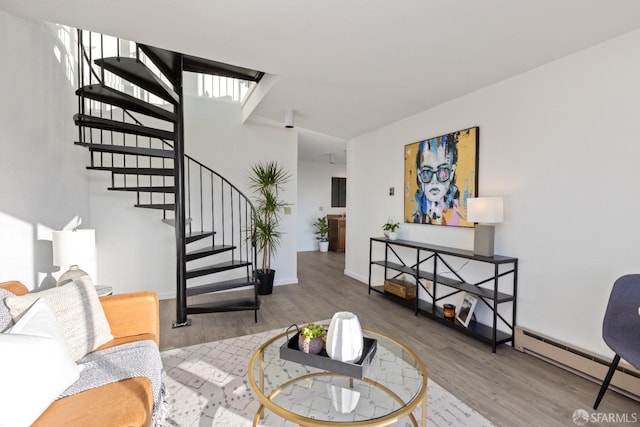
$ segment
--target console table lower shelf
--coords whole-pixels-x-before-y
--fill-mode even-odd
[[[455,320],[451,320],[444,317],[443,309],[436,305],[435,310],[433,305],[423,300],[418,300],[418,314],[423,315],[428,318],[437,321],[446,326],[466,334],[488,344],[494,344],[494,339],[493,335],[494,331],[492,327],[483,324],[472,320],[466,328]],[[383,295],[387,299],[411,309],[415,309],[416,300],[406,300],[384,291],[383,286],[372,286],[371,290]],[[512,341],[512,335],[495,329],[496,336],[495,341],[496,345],[508,343]]]

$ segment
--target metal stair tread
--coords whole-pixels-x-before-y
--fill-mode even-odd
[[[138,44],[140,48],[152,61],[160,70],[164,75],[175,83],[176,81],[175,76],[181,71],[179,58],[182,57],[182,71],[222,76],[246,81],[259,82],[265,73],[258,71],[190,55],[182,54],[148,45]]]
[[[165,77],[171,81],[175,85],[177,84],[179,75],[183,72],[180,67],[180,54],[164,49],[138,43],[137,45],[144,54],[152,61]]]
[[[213,293],[225,290],[234,289],[251,286],[255,286],[256,283],[246,278],[241,278],[237,279],[233,279],[207,284],[195,286],[187,287],[186,290],[186,294],[188,297],[208,293]]]
[[[132,111],[163,120],[177,122],[177,115],[172,112],[110,87],[98,84],[94,84],[80,88],[76,90],[76,95],[80,96],[122,108],[126,110]]]
[[[175,218],[163,218],[161,221],[164,223],[173,227],[175,227]],[[192,218],[186,218],[185,221],[185,225],[189,225],[192,221]]]
[[[196,314],[233,311],[258,310],[260,307],[260,299],[256,299],[248,297],[244,298],[232,299],[205,303],[187,305],[186,310],[187,314]]]
[[[198,259],[223,252],[233,250],[237,247],[234,245],[213,245],[215,246],[210,246],[191,251],[186,253],[186,257],[187,261],[190,261]]]
[[[230,261],[226,261],[206,266],[188,270],[186,272],[186,278],[188,279],[202,276],[219,272],[233,269],[246,267],[251,265],[251,263],[246,261],[240,260],[232,260]]]
[[[223,76],[246,81],[259,82],[264,75],[264,72],[262,72],[246,68],[223,63],[199,57],[188,55],[183,55],[183,70],[190,72]]]
[[[170,168],[146,168],[124,167],[98,166],[89,166],[85,169],[92,170],[107,171],[111,172],[115,174],[136,175],[168,176],[174,176],[174,169]]]
[[[83,114],[74,114],[74,120],[76,125],[84,127],[124,133],[173,141],[176,137],[175,132],[140,125],[131,123],[127,123],[89,115]]]
[[[175,104],[179,104],[179,97],[174,90],[166,84],[147,67],[141,62],[134,58],[115,57],[97,59],[93,62],[98,66],[102,66],[107,70],[171,103]]]
[[[196,232],[186,233],[185,237],[186,241],[186,243],[190,243],[206,238],[215,234],[215,232],[207,231],[200,231]]]
[[[108,187],[107,189],[111,191],[124,191],[145,192],[168,193],[174,193],[176,189],[172,186],[150,186],[146,187]]]
[[[169,158],[174,159],[174,152],[171,150],[165,150],[152,148],[118,145],[106,144],[102,144],[79,142],[75,142],[76,145],[83,146],[92,151],[135,155],[139,155],[152,157]]]
[[[175,210],[175,204],[135,204],[134,207],[151,209],[166,210],[171,210],[171,211]]]

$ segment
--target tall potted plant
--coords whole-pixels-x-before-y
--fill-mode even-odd
[[[315,228],[316,239],[319,243],[319,248],[320,252],[328,252],[329,241],[328,236],[329,228],[326,216],[317,219],[313,224]]]
[[[256,234],[255,238],[257,249],[261,257],[260,267],[256,271],[258,282],[258,293],[262,295],[272,294],[275,270],[271,269],[271,259],[278,247],[283,233],[280,229],[281,216],[287,204],[279,198],[279,193],[282,189],[284,184],[290,179],[289,173],[276,161],[255,163],[251,168],[250,181],[250,187],[256,195]]]

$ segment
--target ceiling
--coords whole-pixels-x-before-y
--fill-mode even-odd
[[[0,8],[14,14],[91,30],[239,66],[256,69],[277,76],[276,83],[253,112],[254,117],[283,124],[286,109],[296,110],[295,124],[302,137],[318,145],[310,156],[321,156],[325,147],[370,131],[640,27],[640,1],[636,0],[349,0],[241,0],[191,0],[180,2],[173,0],[0,0]]]

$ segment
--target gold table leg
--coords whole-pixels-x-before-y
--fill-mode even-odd
[[[425,396],[422,405],[422,414],[421,425],[424,427],[428,426],[427,425],[427,395],[425,392]]]
[[[259,377],[260,389],[263,394],[264,394],[264,385],[265,387],[264,380],[264,351],[262,351],[260,355],[259,372]],[[264,419],[264,407],[265,406],[261,405],[259,411],[259,417],[260,419]]]

